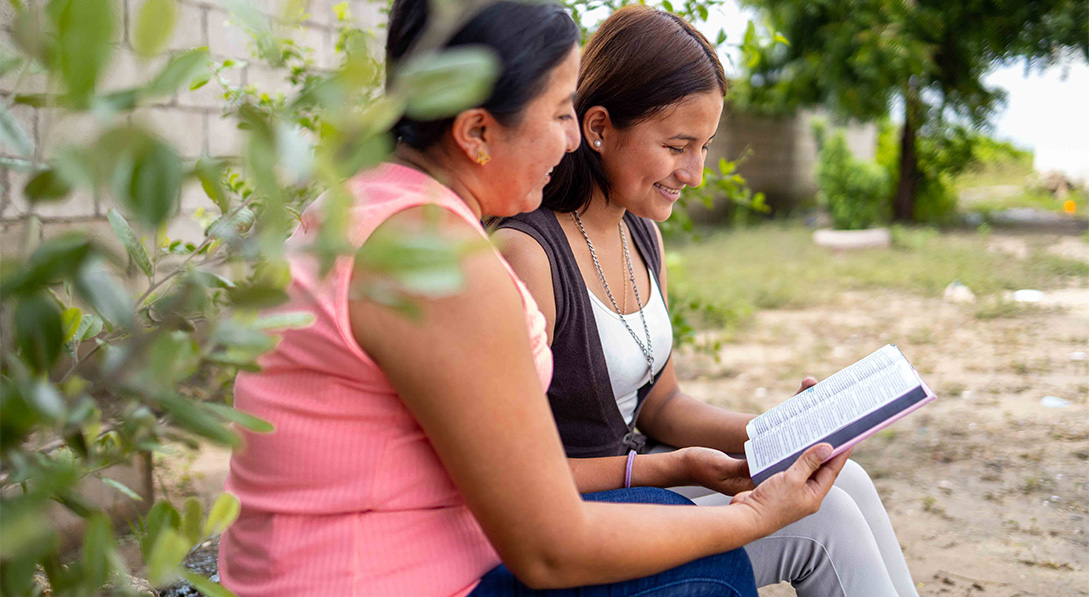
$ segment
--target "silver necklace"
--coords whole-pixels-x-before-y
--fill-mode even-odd
[[[652,382],[654,378],[653,366],[654,360],[652,343],[638,287],[635,282],[634,271],[622,223],[618,223],[618,227],[630,281],[634,291],[645,335],[646,343],[641,340],[627,322],[609,287],[592,243],[577,212],[571,212],[574,220],[587,243],[596,270],[600,280],[609,299],[624,325],[641,350],[648,364],[648,369]]]

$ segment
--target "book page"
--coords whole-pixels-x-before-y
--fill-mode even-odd
[[[804,391],[751,420],[746,428],[750,438],[763,434],[794,416],[798,416],[812,407],[825,401],[851,386],[901,363],[910,370],[910,365],[897,348],[892,345],[887,345]]]
[[[821,407],[802,409],[777,425],[749,440],[746,444],[746,454],[750,459],[750,468],[754,473],[791,455],[819,441],[844,426],[874,411],[919,387],[921,382],[908,362],[900,355],[900,361],[891,366],[871,372],[860,381],[847,385],[837,385],[835,393],[824,397],[817,403]]]

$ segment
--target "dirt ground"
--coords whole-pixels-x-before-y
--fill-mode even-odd
[[[719,352],[717,361],[704,354],[680,354],[677,362],[683,386],[690,394],[736,410],[761,413],[790,395],[805,375],[827,376],[886,343],[896,343],[937,393],[939,399],[860,445],[853,456],[871,474],[889,512],[921,595],[1089,596],[1089,359],[1089,280],[1079,280],[1071,288],[1047,293],[1039,304],[1004,317],[979,319],[976,306],[892,291],[855,291],[843,293],[837,304],[798,310],[759,311]],[[220,489],[228,460],[224,452],[207,449],[198,454],[174,456],[161,460],[158,475],[175,499],[184,494],[212,496]],[[1089,262],[1089,247],[1083,239],[1067,237],[1056,242],[1056,252]],[[996,235],[992,249],[1017,258],[1020,240]],[[787,585],[763,589],[763,597],[794,595]],[[1046,405],[1057,401],[1047,395],[1067,402],[1061,409]]]
[[[827,376],[884,344],[896,343],[938,394],[939,399],[860,445],[853,456],[871,474],[888,510],[921,595],[1067,596],[1089,594],[1089,364],[1089,289],[1070,288],[1058,294],[1066,304],[1036,308],[1015,317],[979,320],[970,306],[886,291],[845,293],[838,305],[794,311],[763,311],[719,353],[719,361],[693,355],[679,360],[686,390],[713,403],[748,412],[763,412],[793,392],[803,375]],[[788,586],[762,590],[763,597],[794,595]],[[1048,395],[1068,401],[1064,408],[1051,408],[1040,403]]]

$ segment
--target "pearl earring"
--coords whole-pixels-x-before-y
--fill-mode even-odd
[[[600,139],[595,139],[597,140],[594,140],[593,144],[595,148],[600,148],[602,143]]]

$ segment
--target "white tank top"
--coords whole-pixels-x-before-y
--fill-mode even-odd
[[[626,423],[630,424],[638,401],[637,395],[638,389],[647,383],[650,378],[645,357],[612,305],[606,305],[587,288],[593,307],[593,313],[604,353],[614,396]],[[644,306],[643,311],[652,342],[655,374],[662,370],[670,354],[673,340],[671,322],[661,293],[654,276],[650,274],[651,286],[651,295]],[[641,342],[646,342],[643,325],[639,311],[623,316]]]

